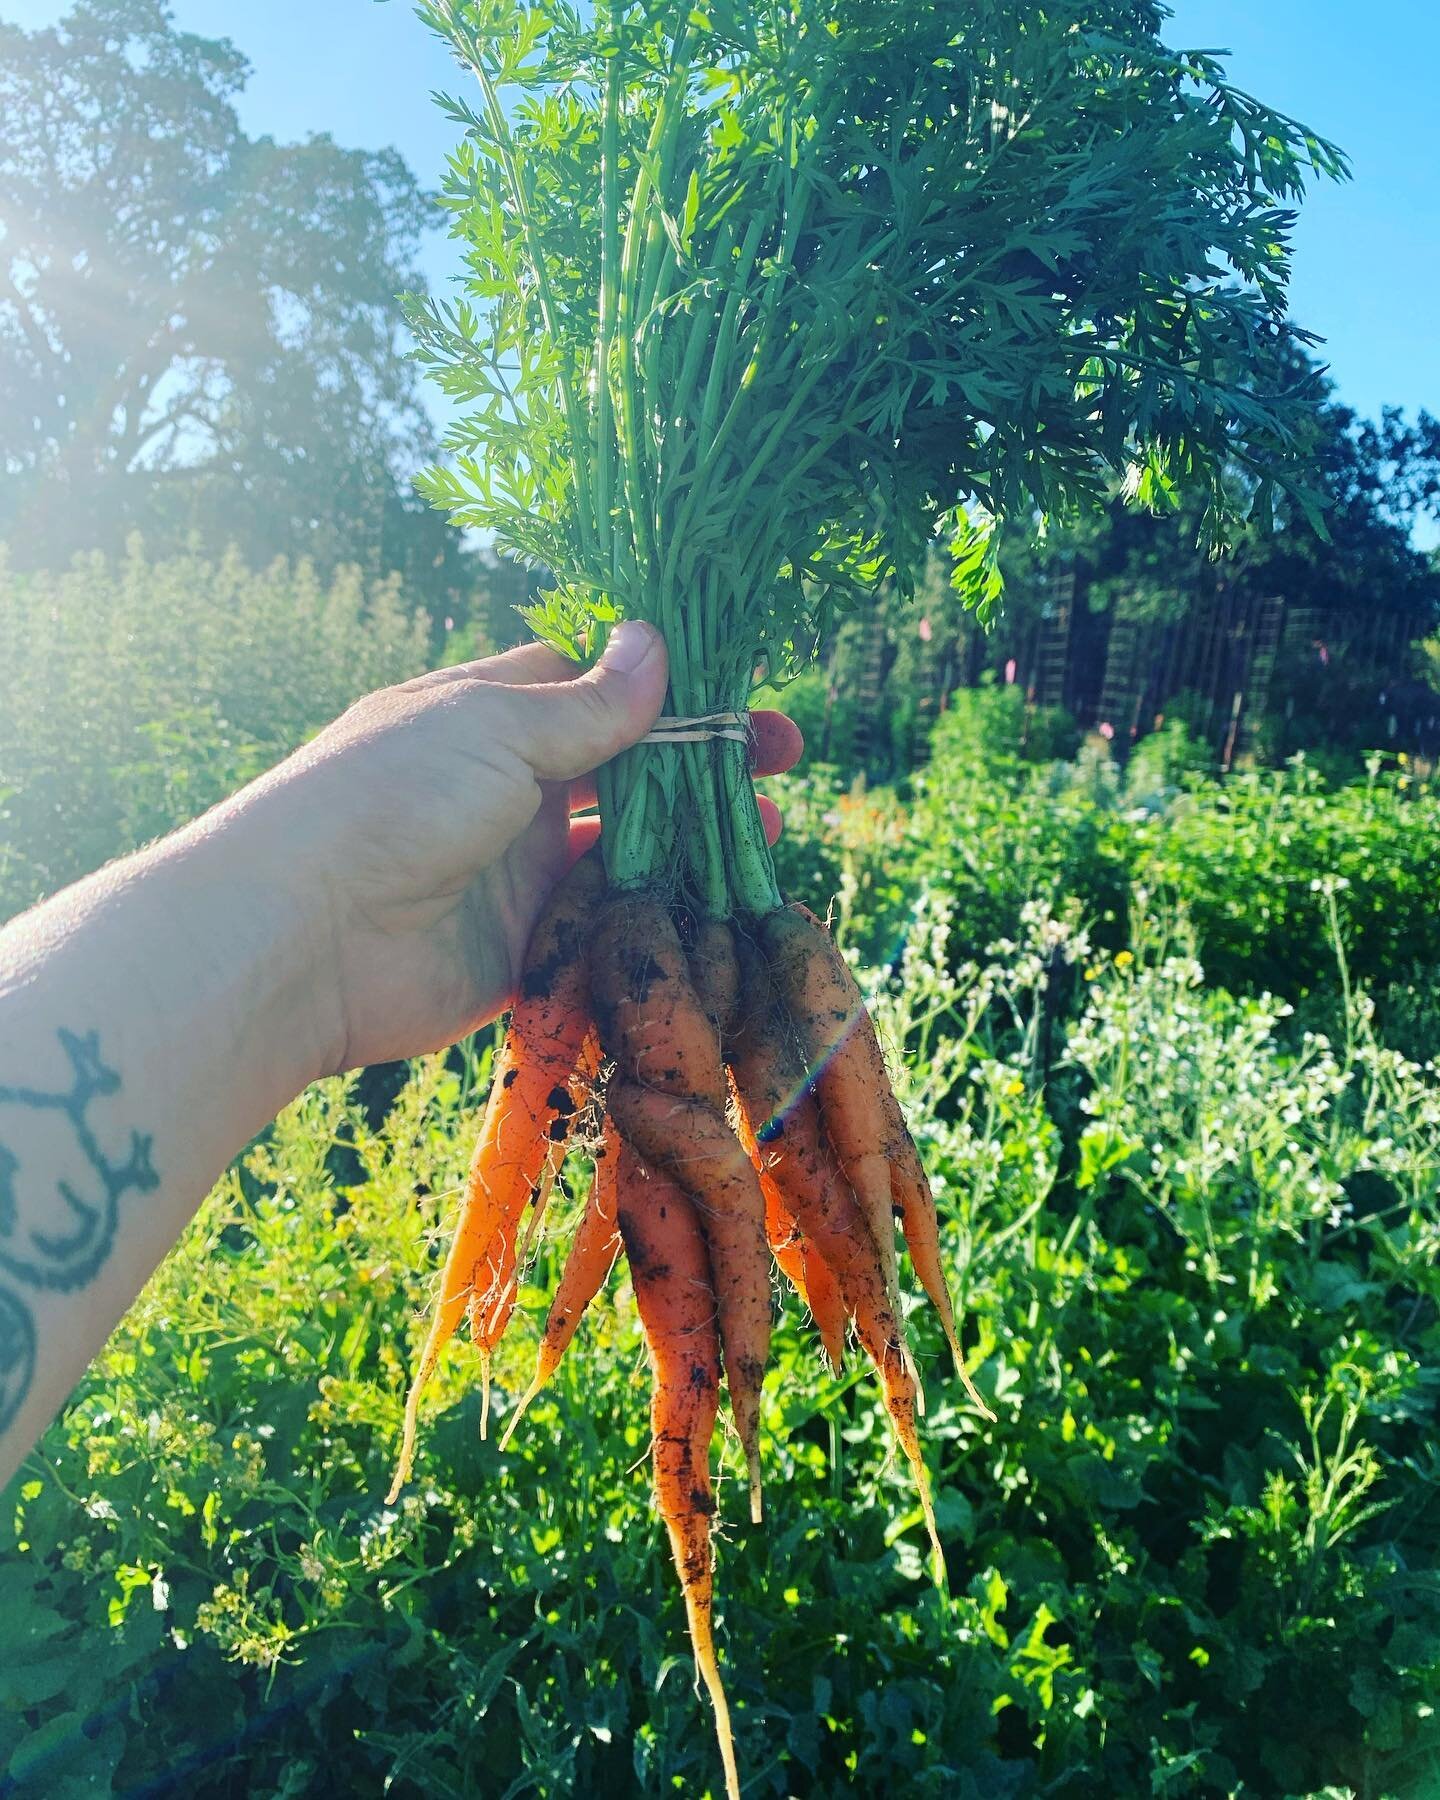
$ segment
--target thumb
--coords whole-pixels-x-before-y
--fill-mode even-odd
[[[653,626],[640,621],[624,621],[612,631],[599,662],[572,681],[505,690],[513,703],[516,735],[512,746],[542,781],[567,781],[586,773],[641,739],[651,729],[664,703],[668,679],[668,659],[663,638]]]

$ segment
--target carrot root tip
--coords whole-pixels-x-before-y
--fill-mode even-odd
[[[541,1376],[537,1375],[518,1403],[500,1438],[498,1448],[501,1453],[506,1452],[517,1427],[531,1403],[541,1390],[542,1384]]]
[[[981,1395],[968,1370],[955,1327],[947,1323],[946,1331],[956,1372],[969,1399],[985,1420],[991,1423],[997,1422],[997,1416]]]
[[[957,1361],[957,1369],[963,1386],[968,1397],[984,1419],[992,1424],[997,1422],[998,1416],[983,1398],[962,1361]]]
[[[394,1477],[386,1499],[387,1506],[394,1503],[403,1487],[411,1479],[418,1440],[418,1414],[422,1388],[433,1368],[436,1358],[427,1354],[422,1361],[407,1395],[402,1435],[402,1442]]]
[[[914,1388],[915,1409],[917,1416],[923,1418],[926,1414],[926,1400],[924,1388],[909,1342],[903,1340],[903,1334],[900,1349],[902,1366]]]
[[[697,1646],[696,1659],[702,1679],[709,1693],[714,1711],[717,1736],[724,1772],[727,1800],[740,1800],[741,1792],[729,1708],[713,1649],[702,1650]]]

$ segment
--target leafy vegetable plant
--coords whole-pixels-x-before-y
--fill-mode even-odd
[[[1309,171],[1340,172],[1338,152],[1229,85],[1213,58],[1167,50],[1148,0],[982,0],[965,8],[874,0],[792,0],[792,4],[603,0],[593,10],[489,0],[426,0],[419,9],[477,78],[473,97],[447,103],[465,132],[445,190],[470,266],[464,301],[413,308],[422,354],[473,411],[453,435],[456,465],[425,478],[430,496],[554,579],[531,625],[576,659],[593,654],[618,618],[649,619],[670,653],[669,726],[601,772],[602,862],[574,872],[540,925],[413,1395],[397,1490],[410,1468],[421,1385],[462,1315],[487,1356],[509,1316],[523,1255],[575,1119],[606,1111],[618,1149],[618,1220],[657,1375],[652,1415],[657,1493],[684,1586],[698,1663],[715,1701],[730,1792],[739,1784],[711,1637],[709,1449],[721,1364],[760,1519],[759,1400],[770,1334],[768,1245],[834,1344],[848,1317],[874,1364],[939,1557],[896,1271],[895,1220],[963,1369],[930,1190],[853,978],[822,925],[780,895],[738,729],[753,681],[803,670],[831,613],[910,575],[938,529],[952,536],[957,586],[983,612],[997,601],[996,523],[1076,510],[1121,481],[1138,504],[1171,506],[1183,485],[1202,490],[1210,535],[1294,483],[1298,396],[1265,393],[1246,377],[1283,336],[1289,212]]]
[[[1183,912],[1103,948],[1073,922],[1116,877],[1111,854],[980,740],[944,733],[931,772],[948,810],[887,802],[915,827],[889,850],[909,934],[855,900],[851,936],[896,965],[873,974],[881,1037],[905,1052],[896,1082],[936,1185],[946,1263],[957,1276],[993,1425],[931,1375],[925,1428],[950,1591],[927,1592],[915,1518],[896,1509],[881,1397],[859,1371],[826,1372],[796,1309],[777,1323],[762,1413],[767,1464],[765,1536],[731,1525],[720,1545],[727,1675],[747,1795],[1220,1796],[1409,1800],[1440,1791],[1440,1467],[1433,1432],[1440,1346],[1440,1106],[1432,1069],[1384,1048],[1360,982],[1347,1009],[1332,946],[1333,1024],[1318,1038],[1276,998],[1203,979]],[[490,1074],[489,1055],[418,1062],[382,1119],[351,1080],[312,1088],[231,1173],[119,1329],[0,1507],[0,1603],[17,1652],[0,1661],[0,1763],[18,1800],[186,1789],[209,1800],[245,1793],[702,1795],[718,1783],[676,1639],[677,1609],[645,1498],[638,1321],[622,1270],[505,1452],[480,1438],[471,1357],[448,1354],[434,1378],[421,1484],[383,1505],[412,1333]],[[562,1229],[529,1270],[493,1375],[507,1424],[534,1365],[538,1319],[567,1259]],[[1004,890],[977,912],[990,851],[1029,813],[1065,840],[1064,859],[1026,852],[1034,896]],[[821,818],[788,838],[787,884],[825,896],[851,860],[848,816],[820,859]],[[1311,797],[1329,843],[1374,851],[1365,786]],[[1155,849],[1140,834],[1120,840],[1121,913],[1137,921],[1164,911],[1142,895]],[[1213,783],[1173,802],[1174,820],[1211,808],[1216,841],[1227,827],[1230,789]],[[940,870],[926,853],[939,837],[986,847],[982,867]],[[1390,854],[1388,905],[1424,922],[1413,873]],[[567,1226],[590,1202],[577,1156],[551,1204]],[[1309,893],[1309,848],[1298,833],[1272,875]],[[911,1319],[921,1363],[942,1343],[933,1317]],[[1431,800],[1392,827],[1423,836]]]

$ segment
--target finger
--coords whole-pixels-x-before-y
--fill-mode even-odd
[[[762,709],[749,713],[750,728],[749,760],[752,772],[757,778],[786,772],[796,764],[804,750],[804,739],[799,727],[786,715],[777,711]],[[597,803],[594,775],[584,775],[572,785],[570,802],[572,812],[592,807]]]
[[[639,621],[625,621],[610,634],[603,655],[595,665],[569,681],[523,686],[491,685],[507,744],[524,759],[541,782],[568,782],[600,765],[645,735],[658,717],[665,695],[669,669],[662,636],[651,626]]]
[[[782,816],[776,804],[766,796],[760,795],[758,799],[759,809],[767,843],[773,847],[782,833],[783,825]]]
[[[804,752],[804,738],[799,726],[785,714],[776,710],[761,709],[750,712],[751,740],[751,767],[757,777],[783,773],[795,766]]]
[[[403,684],[410,688],[424,689],[464,681],[477,681],[510,686],[546,685],[576,679],[583,671],[583,666],[545,644],[530,642],[496,655],[432,671]]]

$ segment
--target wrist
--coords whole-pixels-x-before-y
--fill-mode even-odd
[[[263,795],[252,799],[247,790],[143,855],[138,876],[174,941],[173,968],[162,977],[168,987],[178,980],[193,984],[215,1009],[215,1023],[233,1049],[236,1072],[254,1087],[261,1123],[335,1065],[331,1046],[344,1028],[324,975],[331,956],[330,916],[319,884],[283,830],[275,830]]]

